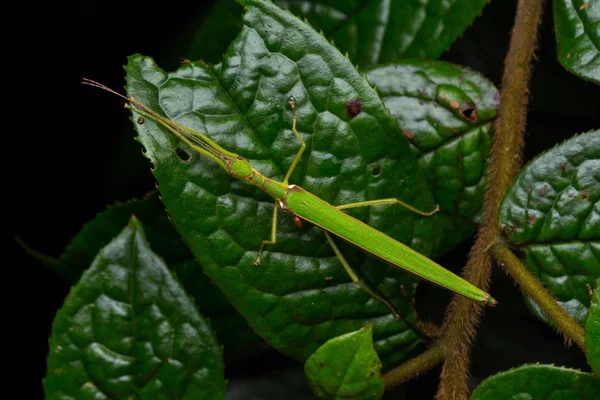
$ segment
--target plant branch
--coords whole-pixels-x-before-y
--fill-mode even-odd
[[[557,302],[550,292],[549,293],[530,271],[525,268],[525,267],[514,253],[504,245],[497,245],[492,248],[491,252],[496,261],[503,267],[520,286],[522,290],[536,302],[567,340],[571,339],[583,350],[585,350],[585,331]]]
[[[537,45],[537,32],[543,9],[543,0],[519,0],[512,33],[509,51],[506,57],[501,89],[502,101],[494,127],[495,131],[491,152],[489,171],[487,178],[487,187],[484,199],[483,216],[477,239],[463,273],[465,279],[487,291],[489,287],[492,265],[489,250],[493,244],[497,243],[500,236],[497,223],[498,210],[504,193],[512,183],[521,165],[521,157],[526,120],[532,59]],[[445,358],[437,395],[439,400],[456,400],[467,399],[469,394],[468,386],[470,361],[470,350],[484,306],[455,294],[447,310],[443,327]]]
[[[428,371],[443,361],[444,355],[443,343],[438,341],[434,346],[414,358],[391,370],[383,376],[386,391],[412,378]]]

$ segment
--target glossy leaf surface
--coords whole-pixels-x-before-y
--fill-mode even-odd
[[[305,373],[313,391],[320,399],[378,399],[382,397],[384,390],[384,382],[380,373],[381,363],[373,347],[372,334],[372,326],[368,325],[355,332],[351,332],[329,340],[307,359],[305,366]]]
[[[554,21],[556,34],[558,59],[564,67],[572,73],[584,79],[600,84],[600,5],[599,1],[581,0],[553,0]]]
[[[332,204],[342,204],[370,199],[395,197],[426,210],[434,208],[432,198],[407,141],[375,92],[349,61],[308,25],[266,1],[246,1],[245,27],[230,47],[221,65],[215,68],[199,63],[190,63],[170,75],[159,69],[150,58],[131,56],[127,70],[128,93],[170,119],[209,136],[227,149],[242,155],[266,176],[281,180],[300,147],[291,130],[292,115],[287,102],[290,96],[295,97],[299,128],[308,148],[290,180]],[[163,200],[178,230],[208,274],[258,333],[279,350],[303,361],[328,339],[359,328],[374,320],[374,344],[384,365],[393,365],[417,351],[423,339],[416,326],[416,319],[410,305],[415,280],[403,272],[340,242],[344,254],[367,282],[391,301],[404,318],[396,321],[387,308],[350,281],[320,230],[307,224],[298,230],[290,214],[280,213],[277,244],[266,247],[261,268],[253,266],[261,240],[269,237],[274,201],[256,188],[234,180],[214,162],[184,146],[170,133],[158,128],[152,121],[133,117],[139,138],[152,162]],[[398,207],[378,206],[355,209],[352,214],[426,255],[431,254],[437,245],[433,221]]]
[[[489,81],[470,69],[444,62],[434,61],[408,60],[367,70],[367,78],[376,88],[385,104],[396,117],[399,126],[408,139],[428,182],[436,203],[440,205],[441,214],[433,216],[445,235],[443,251],[448,250],[475,232],[483,200],[486,166],[491,145],[492,123],[496,115],[500,99],[498,90]]]
[[[526,365],[494,375],[482,382],[475,390],[469,400],[520,400],[529,399],[592,400],[600,398],[600,380],[591,373],[585,373],[577,370],[549,365]]]
[[[520,245],[526,265],[554,295],[562,306],[583,326],[590,302],[587,285],[594,286],[600,275],[600,131],[593,131],[576,136],[549,150],[525,166],[517,178],[513,187],[505,194],[500,211],[500,226],[511,242]],[[547,321],[533,302],[533,308],[541,318]]]
[[[213,327],[217,333],[219,341],[224,347],[226,358],[239,350],[247,348],[250,343],[256,342],[261,339],[249,328],[247,323],[231,305],[222,292],[211,282],[193,256],[169,220],[164,206],[155,192],[140,200],[136,199],[110,205],[89,222],[75,235],[58,260],[54,261],[50,266],[73,285],[77,282],[83,272],[92,262],[96,254],[119,233],[133,214],[144,224],[144,230],[149,243],[157,254],[164,258],[169,268],[176,273],[187,294],[193,298],[201,313],[210,319]]]
[[[162,260],[149,249],[141,223],[133,217],[128,226],[110,243],[102,249],[92,264],[69,294],[53,323],[48,361],[48,374],[44,384],[47,399],[83,398],[106,399],[163,399],[172,398],[223,399],[225,384],[221,350],[211,329]]]

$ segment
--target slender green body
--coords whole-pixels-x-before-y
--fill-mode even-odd
[[[280,182],[264,177],[244,158],[223,148],[202,133],[193,131],[166,118],[131,97],[126,97],[96,82],[84,79],[84,83],[112,93],[127,100],[132,111],[155,121],[170,131],[193,149],[215,161],[231,176],[263,190],[271,196],[281,208],[328,231],[341,238],[375,255],[388,262],[431,282],[474,300],[492,305],[496,304],[495,300],[485,292],[429,259],[390,237],[345,213],[340,209],[381,204],[399,204],[422,215],[430,215],[439,208],[430,213],[423,212],[397,199],[385,199],[361,202],[347,205],[333,206],[295,185],[288,185],[288,179],[298,162],[306,146],[296,128],[295,101],[292,97],[287,101],[292,109],[293,117],[292,130],[301,144],[300,148],[285,177],[284,182]],[[359,284],[370,294],[384,303],[399,317],[391,305],[361,281],[351,269],[330,237],[326,236],[336,254],[354,281]],[[274,209],[270,240],[262,240],[254,266],[260,266],[260,256],[265,245],[276,243],[277,205]]]
[[[296,185],[290,185],[286,195],[281,201],[282,208],[322,228],[392,264],[400,267],[420,277],[445,288],[455,291],[465,296],[478,301],[488,301],[489,297],[485,292],[412,249],[340,210]]]

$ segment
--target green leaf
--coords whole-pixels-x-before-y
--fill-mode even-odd
[[[557,52],[560,63],[570,72],[582,78],[600,84],[600,2],[588,0],[553,0],[554,21],[557,41]]]
[[[384,382],[380,373],[381,363],[373,347],[372,335],[373,331],[372,325],[368,325],[355,332],[351,332],[329,340],[307,359],[305,366],[305,373],[312,389],[317,396],[322,399],[378,399],[382,397],[384,390]]]
[[[249,328],[247,323],[231,305],[222,292],[213,284],[197,262],[169,220],[163,205],[155,191],[141,200],[136,199],[121,203],[110,205],[89,222],[77,233],[61,255],[59,260],[55,260],[50,266],[72,284],[76,283],[85,269],[90,265],[97,253],[119,233],[132,215],[145,222],[145,230],[148,241],[157,254],[164,258],[168,265],[177,275],[185,290],[195,301],[201,313],[209,318],[225,351],[225,357],[229,358],[235,353],[246,348],[261,339]],[[34,254],[39,260],[44,261],[43,255]]]
[[[424,2],[380,0],[369,1],[359,0],[311,0],[307,1],[293,0],[275,0],[274,3],[296,15],[306,18],[315,29],[323,31],[326,37],[335,41],[336,45],[344,52],[348,52],[354,63],[363,66],[396,61],[402,58],[414,57],[431,59],[439,57],[473,22],[481,13],[488,0],[459,0]],[[236,16],[241,15],[241,9],[231,0],[219,0],[192,43],[189,53],[189,58],[217,61],[243,24]]]
[[[585,342],[587,359],[589,364],[596,375],[600,376],[600,280],[598,280],[593,295],[588,317],[586,321],[585,330],[586,328],[586,337]]]
[[[48,374],[44,384],[46,399],[84,398],[107,399],[163,399],[172,398],[223,399],[225,384],[221,350],[209,325],[199,313],[161,259],[148,248],[142,225],[133,217],[130,223],[112,242],[102,249],[76,286],[71,290],[53,323],[47,369]]]
[[[170,75],[159,69],[149,57],[131,56],[127,69],[128,93],[170,119],[209,136],[227,149],[242,155],[266,176],[281,180],[300,147],[291,130],[292,115],[286,100],[295,96],[299,129],[308,147],[290,180],[334,205],[393,196],[427,210],[434,208],[433,200],[408,144],[391,115],[364,77],[322,36],[300,20],[265,1],[246,1],[245,27],[229,49],[220,67],[212,68],[201,63],[189,63]],[[392,366],[415,354],[423,340],[411,304],[415,278],[344,243],[339,243],[352,266],[374,288],[394,304],[404,318],[397,322],[386,307],[349,279],[320,230],[309,224],[298,230],[290,214],[280,214],[276,245],[266,246],[261,267],[253,266],[261,240],[269,238],[274,201],[259,189],[234,180],[214,162],[184,146],[174,136],[151,121],[133,117],[134,123],[148,157],[152,160],[162,198],[175,225],[207,273],[263,338],[277,349],[292,357],[303,361],[328,339],[355,330],[374,320],[375,347],[385,365]],[[351,214],[429,256],[436,246],[436,229],[431,221],[400,207],[379,206],[354,209]]]
[[[434,216],[445,236],[441,252],[447,251],[475,232],[482,208],[486,166],[491,145],[492,122],[496,115],[500,100],[499,93],[492,83],[470,69],[444,62],[434,61],[407,60],[386,66],[376,67],[367,72],[368,80],[374,85],[385,104],[396,117],[398,124],[409,139],[414,153],[433,193],[436,203],[440,205],[441,213]]]
[[[526,265],[576,321],[583,326],[590,302],[587,285],[593,285],[600,276],[600,130],[573,137],[536,158],[523,169],[517,178],[513,187],[506,192],[501,205],[499,218],[501,228],[512,243],[519,245]],[[528,299],[535,313],[544,321],[550,323],[535,303]]]
[[[595,400],[600,398],[600,380],[591,373],[585,373],[577,370],[549,365],[525,365],[517,368],[499,373],[484,380],[471,395],[470,400],[518,400],[533,399],[562,400]]]

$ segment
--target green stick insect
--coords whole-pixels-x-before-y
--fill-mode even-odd
[[[426,280],[471,299],[494,306],[498,304],[490,295],[424,256],[390,237],[342,211],[344,209],[375,205],[392,204],[400,205],[420,215],[428,216],[440,210],[438,206],[431,212],[423,212],[395,198],[366,201],[336,206],[332,205],[299,187],[287,181],[301,158],[306,146],[296,127],[295,99],[291,96],[288,101],[293,116],[292,130],[300,143],[300,148],[286,174],[282,183],[265,177],[259,172],[244,158],[223,148],[203,134],[192,130],[165,118],[132,97],[127,97],[97,82],[84,78],[81,83],[107,91],[126,100],[126,106],[138,114],[155,121],[164,127],[193,149],[216,162],[232,177],[259,188],[271,196],[275,201],[270,239],[261,242],[254,266],[261,265],[261,255],[265,245],[275,244],[278,209],[277,205],[295,216],[296,223],[300,225],[300,218],[322,228],[327,239],[353,282],[361,286],[365,291],[388,307],[397,319],[400,316],[389,302],[375,292],[356,275],[331,237],[331,233],[386,261]]]

